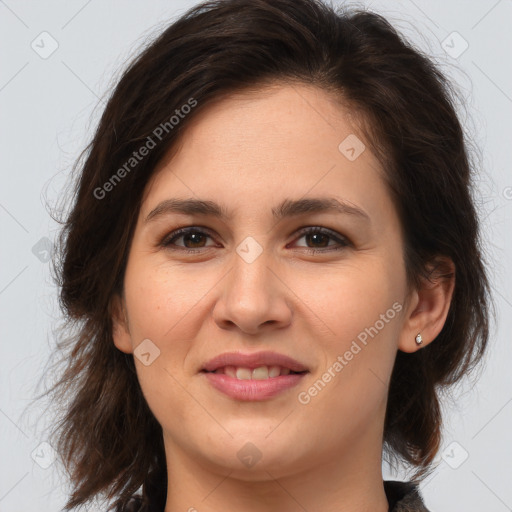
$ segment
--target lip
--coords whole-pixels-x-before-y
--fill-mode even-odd
[[[296,360],[288,356],[271,351],[263,351],[259,352],[246,354],[239,352],[234,352],[224,353],[217,356],[210,360],[203,366],[202,371],[212,372],[219,368],[227,366],[243,367],[253,369],[262,366],[281,366],[295,372],[303,372],[308,371],[308,368]]]
[[[214,388],[233,399],[243,401],[261,401],[269,399],[297,385],[309,371],[307,367],[291,357],[271,351],[260,351],[262,352],[250,353],[232,352],[221,354],[208,361],[200,371]],[[208,373],[227,366],[243,367],[253,369],[263,366],[279,366],[289,369],[294,372],[304,372],[278,376],[260,380],[252,379],[245,380],[234,378],[222,373]]]
[[[236,400],[243,401],[261,401],[269,399],[297,385],[304,377],[308,373],[300,373],[296,374],[282,375],[264,380],[241,380],[222,374],[202,372],[208,381],[215,389]]]

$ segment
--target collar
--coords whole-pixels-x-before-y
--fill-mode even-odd
[[[423,501],[419,491],[418,485],[413,482],[389,481],[384,481],[384,488],[389,505],[389,512],[429,512]]]
[[[391,481],[383,481],[384,488],[389,505],[389,512],[429,512],[423,501],[419,491],[418,485],[413,482]],[[160,478],[153,473],[143,487],[143,496],[134,496],[121,512],[162,512],[165,507],[167,492],[167,480],[160,475]]]

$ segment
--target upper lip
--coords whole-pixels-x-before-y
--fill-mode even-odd
[[[211,372],[224,367],[229,366],[242,367],[252,369],[262,366],[279,366],[285,368],[289,368],[291,371],[298,372],[308,371],[306,367],[296,360],[286,355],[270,351],[263,351],[259,352],[246,354],[239,352],[230,352],[221,354],[208,361],[203,367],[202,370]]]

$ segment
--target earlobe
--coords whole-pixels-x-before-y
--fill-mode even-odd
[[[413,292],[414,300],[410,301],[400,336],[398,349],[404,352],[414,352],[434,341],[444,326],[449,312],[455,286],[455,267],[452,261],[446,257],[438,257],[430,268],[429,277],[422,277],[420,288]]]
[[[133,353],[133,347],[131,339],[125,305],[122,297],[116,294],[112,299],[110,304],[110,308],[112,323],[112,336],[115,346],[122,352],[129,354]]]

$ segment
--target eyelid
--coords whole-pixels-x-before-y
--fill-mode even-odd
[[[342,235],[331,229],[316,225],[311,225],[302,227],[295,234],[294,240],[301,238],[305,235],[310,234],[322,234],[327,236],[336,241],[339,246],[333,248],[329,246],[322,248],[307,247],[301,246],[305,250],[311,252],[327,252],[348,247],[353,247],[352,242],[346,236]],[[209,228],[201,226],[194,225],[175,229],[166,235],[158,245],[168,249],[172,246],[171,242],[180,238],[190,233],[198,233],[207,236],[213,240],[215,238]],[[176,246],[170,250],[185,251],[192,253],[211,248],[210,246],[192,249],[180,246]]]
[[[170,242],[190,233],[197,233],[209,236],[213,241],[214,237],[211,232],[208,228],[201,226],[194,225],[192,226],[187,226],[176,229],[165,235],[162,240],[159,244],[165,248],[167,248],[171,245]],[[196,251],[206,248],[190,249],[183,247],[183,250]]]
[[[344,245],[352,245],[350,240],[345,236],[340,234],[333,230],[319,226],[316,225],[306,226],[300,229],[296,234],[301,237],[305,234],[309,234],[313,233],[318,234],[322,234],[326,235]]]

